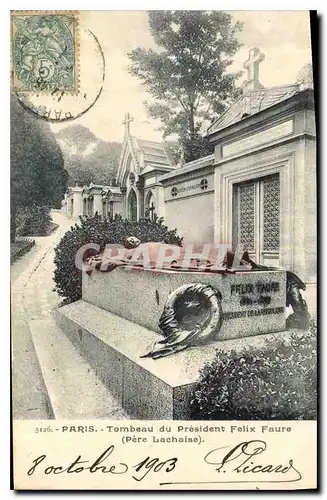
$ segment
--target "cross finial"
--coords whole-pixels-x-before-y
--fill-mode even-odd
[[[180,155],[177,165],[179,167],[183,167],[185,163],[185,156],[184,149],[182,149],[181,148]]]
[[[248,60],[244,62],[244,67],[248,72],[247,84],[247,88],[255,89],[263,87],[259,80],[259,66],[261,62],[265,59],[265,54],[261,53],[259,48],[251,48],[249,52],[249,56]]]
[[[135,119],[129,114],[131,113],[127,113],[126,112],[124,121],[122,122],[125,126],[125,135],[130,135],[130,123]]]

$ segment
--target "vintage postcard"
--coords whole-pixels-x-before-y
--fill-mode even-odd
[[[308,490],[317,489],[317,358],[316,139],[315,110],[316,56],[311,37],[316,28],[316,14],[305,11],[11,11],[11,267],[13,470],[14,490]]]

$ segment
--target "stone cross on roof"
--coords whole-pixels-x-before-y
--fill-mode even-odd
[[[124,121],[122,122],[125,127],[125,136],[130,135],[130,123],[135,119],[129,114],[131,113],[127,113],[126,112]]]
[[[248,71],[248,75],[246,88],[252,90],[260,88],[263,88],[263,86],[260,82],[259,77],[259,65],[265,58],[265,54],[261,53],[259,48],[252,48],[249,52],[249,56],[248,60],[244,62],[244,68]]]

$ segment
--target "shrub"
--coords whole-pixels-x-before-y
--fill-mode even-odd
[[[12,264],[25,254],[35,245],[35,241],[31,239],[27,238],[21,238],[14,241],[16,242],[11,243],[10,250],[10,263]]]
[[[315,419],[317,399],[316,372],[317,361],[316,338],[315,327],[309,332],[299,332],[292,335],[288,341],[280,340],[267,341],[265,348],[259,349],[252,347],[245,350],[241,353],[217,351],[216,356],[212,363],[208,364],[202,369],[199,380],[193,392],[192,407],[192,418],[202,420],[270,420]]]
[[[24,207],[19,210],[16,216],[16,220],[17,234],[19,236],[42,236],[47,234],[50,227],[51,227],[50,207],[38,207],[34,205]]]
[[[84,245],[88,243],[95,243],[101,246],[99,251],[104,250],[106,244],[123,244],[128,236],[132,235],[138,237],[142,242],[155,241],[162,241],[168,244],[175,244],[180,245],[182,240],[176,234],[176,229],[170,231],[163,223],[163,219],[154,214],[153,220],[146,216],[138,221],[131,221],[123,219],[121,215],[116,215],[114,219],[104,219],[98,215],[92,217],[86,216],[80,216],[80,222],[76,224],[65,234],[56,248],[54,261],[55,265],[54,280],[56,285],[55,289],[60,296],[65,297],[66,301],[75,301],[81,298],[82,285],[81,278],[81,271],[75,267],[75,259],[77,251]],[[92,251],[89,251],[88,256],[92,256]],[[98,252],[93,251],[93,254]]]

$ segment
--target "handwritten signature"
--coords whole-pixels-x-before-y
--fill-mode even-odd
[[[267,442],[260,440],[250,440],[238,444],[232,447],[227,446],[215,448],[207,453],[204,458],[204,462],[210,466],[215,466],[214,470],[217,474],[224,473],[232,473],[233,479],[226,480],[223,478],[217,480],[203,481],[179,481],[160,483],[161,485],[174,484],[209,484],[232,483],[281,483],[296,482],[302,480],[302,474],[295,468],[293,460],[289,459],[287,464],[257,463],[254,458],[267,450]],[[239,479],[235,479],[235,473],[242,475]],[[264,479],[260,479],[264,476]]]
[[[188,484],[243,483],[259,483],[296,482],[302,480],[302,475],[296,468],[292,459],[288,459],[287,463],[274,463],[264,460],[259,462],[257,457],[267,451],[266,441],[258,440],[243,441],[235,446],[218,447],[211,450],[204,456],[203,460],[219,477],[206,481],[181,481],[159,482],[160,485]],[[111,445],[93,461],[83,460],[81,455],[67,465],[54,465],[50,463],[47,455],[43,454],[32,460],[32,466],[27,470],[27,475],[31,476],[38,471],[46,475],[75,474],[86,472],[93,474],[99,472],[105,474],[121,475],[131,473],[134,481],[142,481],[150,473],[170,473],[175,470],[180,459],[176,457],[166,459],[148,456],[130,467],[126,462],[121,462],[112,458],[115,450],[115,445]],[[233,474],[233,478],[225,480],[223,473]],[[235,479],[235,472],[240,478]]]

